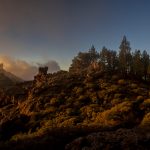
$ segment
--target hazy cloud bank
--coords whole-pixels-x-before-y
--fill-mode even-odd
[[[24,60],[19,59],[15,59],[9,56],[0,56],[0,63],[3,63],[4,65],[4,69],[9,72],[10,72],[19,77],[25,80],[29,80],[33,79],[34,75],[36,75],[38,71],[38,67],[41,66],[48,66],[49,70],[48,72],[52,73],[53,72],[59,71],[60,70],[60,66],[59,65],[56,61],[52,60],[48,60],[48,61],[42,64],[40,63],[36,63],[39,65],[36,65],[32,63],[30,63]]]

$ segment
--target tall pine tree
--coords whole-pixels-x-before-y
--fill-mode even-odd
[[[142,59],[143,67],[143,71],[144,79],[147,80],[148,70],[150,64],[149,55],[148,55],[146,50],[144,50],[142,54]]]
[[[126,36],[124,36],[122,41],[121,42],[119,49],[120,49],[119,54],[119,68],[122,74],[122,75],[126,76],[130,73],[131,67],[132,56],[131,55],[131,50],[129,40],[128,42]]]

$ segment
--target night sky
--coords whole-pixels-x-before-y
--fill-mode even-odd
[[[0,62],[3,62],[7,70],[13,72],[15,67],[18,67],[18,72],[21,70],[24,63],[25,67],[24,71],[28,71],[27,67],[33,67],[37,64],[51,63],[55,63],[56,67],[67,70],[73,57],[80,51],[87,51],[91,46],[93,44],[99,52],[103,46],[117,51],[123,35],[126,35],[131,44],[132,50],[138,49],[150,51],[150,0],[0,0]],[[29,79],[30,75],[27,78],[19,73],[16,75]],[[19,67],[17,62],[20,62]]]

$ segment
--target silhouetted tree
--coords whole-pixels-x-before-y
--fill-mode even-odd
[[[126,76],[128,73],[129,75],[129,73],[131,69],[131,65],[132,59],[130,51],[131,51],[130,44],[128,40],[127,42],[126,36],[124,36],[120,46],[119,49],[120,47],[119,56],[119,68],[122,74]]]
[[[108,49],[105,47],[103,47],[100,53],[100,61],[103,71],[107,71],[106,70],[107,67],[106,67],[108,63]]]
[[[79,52],[77,56],[76,55],[72,61],[72,63],[69,69],[69,71],[78,73],[79,72],[82,70],[82,71],[86,69],[88,67],[89,63],[89,61],[88,54],[83,52]]]
[[[143,72],[144,78],[146,81],[147,78],[149,65],[150,65],[149,55],[148,55],[146,50],[144,50],[142,54],[142,58],[143,68]]]
[[[114,73],[120,74],[120,73],[125,77],[135,77],[139,79],[143,79],[143,77],[146,81],[150,75],[150,60],[147,51],[143,51],[143,53],[142,54],[140,50],[134,50],[136,51],[131,54],[131,50],[129,41],[127,39],[124,35],[119,48],[120,49],[118,55],[116,51],[107,49],[106,47],[103,47],[99,54],[93,45],[92,46],[88,51],[89,52],[79,52],[77,56],[75,56],[69,69],[70,72],[77,73],[87,73],[91,72],[93,73],[98,70],[102,72],[100,73],[107,73],[108,75]]]
[[[73,58],[75,59],[72,60],[72,63],[69,69],[70,72],[74,72],[79,73],[82,71],[86,71],[90,65],[91,63],[96,62],[99,57],[99,55],[97,51],[95,49],[93,45],[90,50],[89,48],[89,51],[87,52],[79,52],[77,56]]]
[[[104,71],[111,72],[116,70],[118,62],[117,60],[118,60],[116,51],[110,50],[109,50],[105,47],[103,47],[101,52],[100,53],[100,63],[102,64]]]
[[[109,57],[108,62],[109,66],[108,64],[110,71],[116,71],[118,67],[118,60],[116,51],[112,50],[109,50]]]
[[[133,70],[132,70],[135,77],[138,77],[136,78],[141,79],[143,74],[143,70],[142,57],[140,50],[135,50],[135,52],[133,54],[132,58],[133,62],[132,60],[133,64]]]
[[[88,53],[90,58],[90,62],[95,62],[99,59],[99,55],[94,46],[93,44],[91,48],[92,49],[89,49]]]

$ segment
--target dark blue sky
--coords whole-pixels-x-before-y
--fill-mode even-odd
[[[117,51],[123,35],[126,35],[131,44],[132,49],[150,50],[150,0],[0,0],[0,55],[8,55],[31,62],[37,62],[41,63],[50,60],[55,60],[58,62],[62,69],[67,69],[69,66],[73,57],[80,51],[88,50],[93,43],[99,52],[103,46]]]

